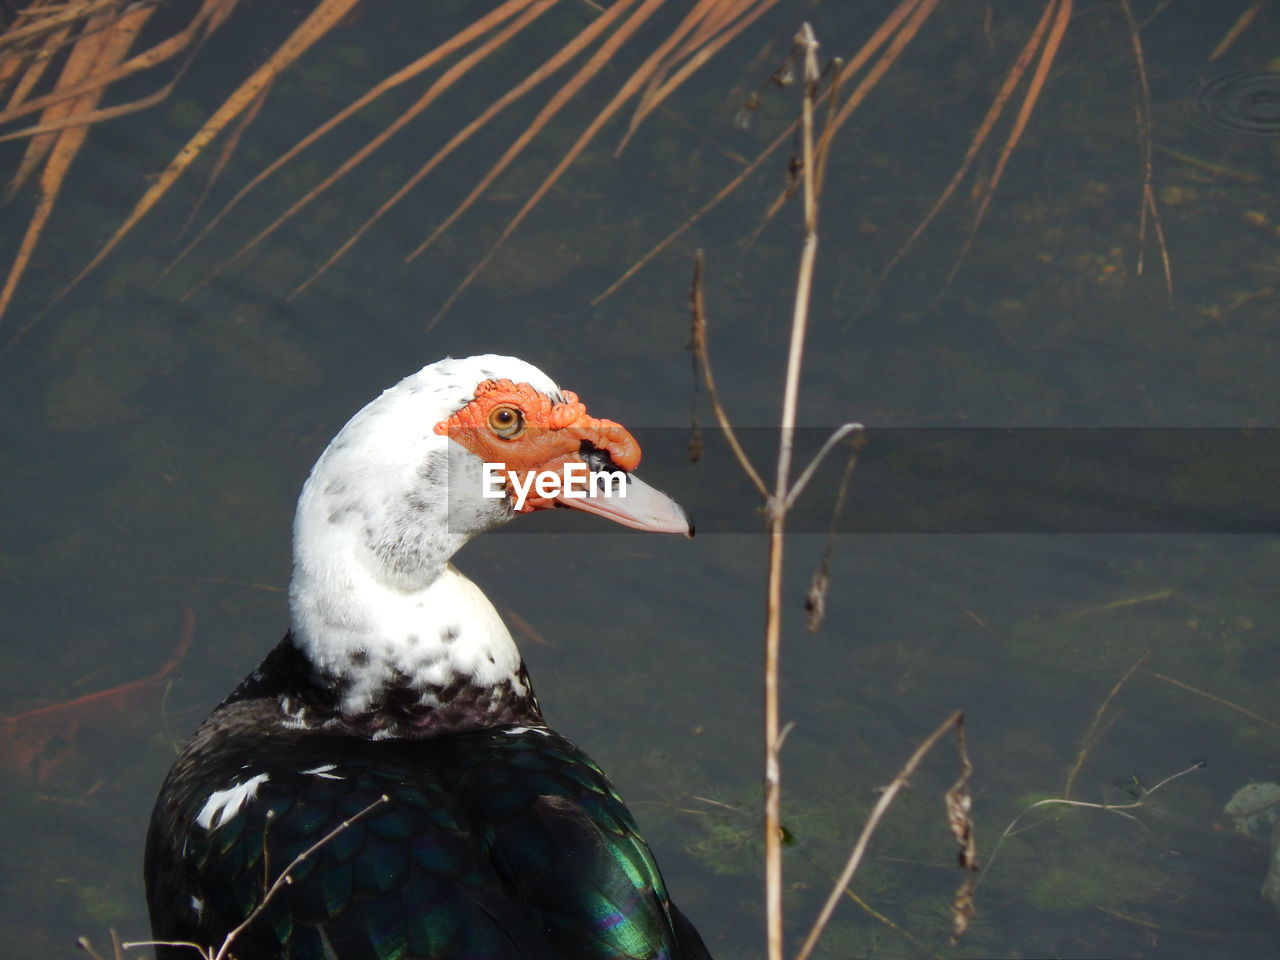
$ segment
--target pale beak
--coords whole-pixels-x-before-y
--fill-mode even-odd
[[[643,482],[633,474],[618,473],[624,482],[620,484],[599,484],[582,491],[567,490],[555,499],[557,505],[592,513],[629,527],[650,532],[681,534],[693,538],[694,527],[682,507],[664,493]]]

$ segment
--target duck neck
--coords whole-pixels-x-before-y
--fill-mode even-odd
[[[317,536],[300,508],[295,539],[295,564],[291,585],[292,643],[308,663],[315,688],[329,692],[319,701],[295,707],[297,721],[309,724],[319,719],[355,726],[374,736],[408,736],[513,723],[540,722],[537,704],[516,644],[500,616],[481,590],[446,560],[420,553],[412,571],[389,567],[368,540],[363,523],[334,523],[327,516]]]

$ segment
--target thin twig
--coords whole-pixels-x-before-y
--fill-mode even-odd
[[[864,429],[861,423],[846,423],[835,430],[792,486],[786,497],[784,506],[787,510],[791,509],[802,491],[831,450],[843,439],[853,433],[859,433]]]
[[[379,806],[390,801],[389,795],[383,794],[353,816],[345,820],[315,843],[303,851],[287,865],[259,903],[240,924],[229,932],[213,960],[226,960],[234,940],[260,916],[277,893],[292,881],[292,872],[324,846]]]
[[[882,792],[855,844],[843,870],[794,960],[807,960],[850,882],[862,859],[871,838],[884,815],[898,794],[906,785],[925,756],[943,735],[953,728],[961,730],[963,722],[963,713],[957,710],[947,718],[914,752],[896,777]]]
[[[823,555],[812,579],[805,603],[806,611],[806,627],[811,632],[818,632],[825,615],[826,594],[829,583],[830,560],[833,554],[837,531],[852,474],[857,464],[861,436],[849,444],[852,448],[840,480],[828,530]]]
[[[1030,830],[1049,819],[1038,821],[1021,830],[1016,829],[1017,824],[1030,812],[1041,807],[1053,806],[1095,809],[1110,812],[1143,826],[1142,822],[1126,811],[1144,807],[1150,797],[1169,783],[1187,774],[1203,768],[1207,765],[1205,760],[1198,760],[1182,770],[1165,778],[1149,789],[1143,789],[1133,802],[1117,804],[1081,801],[1064,798],[1047,798],[1031,804],[1018,813],[1001,834],[993,848],[979,878],[984,879],[992,868],[1004,840]]]
[[[352,816],[345,820],[295,857],[284,869],[267,891],[261,900],[239,925],[228,932],[221,946],[215,954],[209,949],[187,942],[176,943],[163,941],[136,941],[122,944],[123,949],[132,949],[138,947],[163,945],[192,947],[209,960],[229,960],[231,947],[238,936],[259,918],[276,894],[286,886],[292,883],[292,873],[325,845],[366,816],[379,806],[390,801],[390,796],[383,794]]]
[[[1070,797],[1073,784],[1084,763],[1089,752],[1096,740],[1095,734],[1106,711],[1120,690],[1135,672],[1151,656],[1151,651],[1147,651],[1139,657],[1113,686],[1098,708],[1083,738],[1074,763],[1067,776],[1063,792],[1065,799]]]
[[[702,250],[698,250],[695,255],[694,275],[690,294],[692,317],[691,345],[695,356],[695,363],[700,363],[708,394],[717,420],[738,462],[763,498],[768,499],[768,490],[739,441],[718,394],[711,367],[707,343],[705,305],[702,282],[704,258]]]
[[[937,960],[944,960],[944,958],[934,950],[916,938],[907,930],[897,924],[891,919],[878,911],[854,891],[846,888],[843,892],[846,896],[873,918],[915,946],[923,953],[927,954]]]

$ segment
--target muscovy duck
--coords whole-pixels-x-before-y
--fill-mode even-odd
[[[290,632],[210,715],[185,745],[160,790],[146,843],[146,886],[154,939],[217,948],[255,909],[284,870],[290,875],[250,924],[237,933],[229,952],[242,960],[595,960],[604,958],[702,960],[710,956],[694,927],[671,902],[656,864],[625,805],[596,763],[546,724],[512,635],[480,590],[449,561],[467,540],[524,512],[555,506],[576,507],[646,531],[693,534],[682,508],[633,476],[640,446],[619,424],[590,417],[577,397],[522,360],[490,355],[439,361],[402,380],[358,412],[328,445],[304,485],[295,519]],[[613,473],[624,487],[587,487],[581,479]],[[191,947],[160,947],[159,960],[194,958]],[[563,488],[530,482],[549,473],[571,481]]]

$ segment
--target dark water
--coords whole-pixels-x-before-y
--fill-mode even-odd
[[[291,504],[311,462],[348,415],[396,378],[448,353],[509,352],[534,362],[641,438],[684,427],[690,406],[687,295],[692,249],[705,248],[714,369],[735,420],[760,428],[776,422],[800,234],[794,206],[746,244],[785,179],[786,151],[609,300],[588,303],[645,250],[686,218],[797,114],[796,91],[767,90],[746,131],[734,125],[741,104],[784,57],[797,23],[809,16],[827,53],[852,54],[893,4],[781,3],[652,116],[619,160],[615,120],[437,325],[426,325],[538,181],[662,35],[657,26],[629,46],[427,257],[401,264],[545,101],[514,107],[389,214],[337,267],[295,301],[284,298],[434,149],[597,13],[586,3],[564,3],[314,206],[187,300],[187,289],[425,90],[429,77],[376,104],[266,186],[169,277],[157,281],[213,161],[194,171],[133,238],[1,358],[0,711],[10,715],[121,685],[156,671],[177,643],[185,604],[198,620],[191,649],[166,691],[86,704],[70,721],[37,730],[42,779],[7,774],[0,798],[0,941],[11,956],[71,956],[75,936],[146,935],[140,872],[142,830],[174,741],[192,728],[284,630]],[[1169,481],[1168,502],[1226,504],[1235,525],[1188,534],[1031,533],[1027,526],[972,533],[842,533],[836,538],[826,623],[816,636],[803,631],[803,597],[826,540],[800,533],[789,542],[783,717],[794,725],[784,756],[789,931],[803,935],[872,803],[918,742],[954,708],[966,710],[982,876],[973,930],[954,948],[946,943],[948,902],[959,879],[941,800],[958,764],[941,746],[891,813],[852,889],[890,925],[846,899],[825,941],[829,957],[1265,957],[1280,947],[1276,909],[1259,898],[1268,849],[1235,833],[1220,809],[1247,781],[1279,779],[1280,538],[1246,531],[1251,510],[1274,513],[1274,457],[1204,456]],[[1275,319],[1280,270],[1280,139],[1198,117],[1206,83],[1275,71],[1277,12],[1268,7],[1223,59],[1207,58],[1247,3],[1217,4],[1136,4],[1151,82],[1155,180],[1175,288],[1167,292],[1149,229],[1143,274],[1136,271],[1141,182],[1130,41],[1118,4],[1080,2],[1047,87],[961,270],[944,290],[976,204],[967,182],[924,239],[877,288],[877,276],[945,185],[1035,20],[1039,5],[945,3],[837,141],[828,176],[800,421],[816,429],[855,418],[875,427],[1274,427],[1280,422]],[[512,615],[550,720],[594,754],[635,807],[678,899],[722,958],[762,955],[758,824],[760,647],[764,542],[733,470],[717,446],[697,469],[656,439],[651,474],[692,477],[701,498],[732,485],[737,532],[683,540],[591,531],[556,514],[521,520],[522,535],[482,537],[458,561]],[[96,130],[0,336],[33,320],[194,128],[291,27],[284,6],[249,5],[210,43],[164,105]],[[477,4],[432,4],[430,16],[371,1],[279,82],[197,223],[273,156],[368,86],[465,23]],[[1084,490],[1095,503],[1128,502],[1144,462],[1137,452],[1034,465],[1044,514],[1058,517]],[[1158,790],[1129,819],[1093,808],[1013,819],[1038,799],[1070,795],[1092,803],[1147,788],[1201,759],[1209,765]],[[5,208],[0,233],[9,257],[34,201],[25,195]],[[904,515],[851,530],[945,529]],[[1026,475],[1029,463],[983,463],[984,477]],[[1145,656],[1099,717],[1112,687]]]

